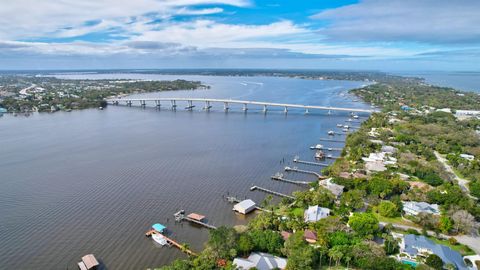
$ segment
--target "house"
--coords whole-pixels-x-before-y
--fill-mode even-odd
[[[386,153],[389,154],[394,154],[397,150],[396,148],[392,146],[384,145],[383,147],[382,145],[381,151]]]
[[[425,202],[405,201],[403,201],[403,210],[406,214],[415,216],[419,214],[420,213],[427,213],[435,215],[439,215],[440,213],[439,206],[436,204],[429,204]]]
[[[460,154],[460,157],[466,159],[470,161],[472,161],[476,158],[472,155],[466,154]]]
[[[256,206],[255,202],[249,199],[242,201],[241,202],[234,205],[233,210],[242,214],[247,214],[252,211],[256,208]]]
[[[255,252],[250,254],[249,258],[234,258],[233,263],[236,267],[236,269],[245,270],[255,268],[259,270],[283,269],[285,269],[287,264],[287,259],[285,258],[274,256],[267,253]]]
[[[334,195],[338,198],[342,195],[344,187],[345,186],[339,185],[337,184],[332,182],[332,178],[330,178],[323,180],[319,181],[319,184],[329,190]]]
[[[458,118],[464,119],[474,117],[480,117],[480,111],[468,110],[456,110],[455,115]]]
[[[400,246],[400,253],[406,256],[411,259],[415,259],[418,257],[427,257],[431,254],[435,254],[440,257],[445,264],[451,264],[455,265],[458,270],[468,270],[468,268],[465,264],[461,255],[457,252],[446,246],[437,244],[431,240],[422,235],[416,235],[410,234],[405,236],[401,239]]]
[[[316,243],[318,239],[317,235],[314,231],[310,230],[305,230],[304,233],[304,238],[307,242],[312,244]]]
[[[305,222],[315,222],[321,219],[328,217],[330,214],[330,209],[317,206],[310,206],[306,211],[305,209],[304,216]]]

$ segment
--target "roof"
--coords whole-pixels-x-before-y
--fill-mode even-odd
[[[439,206],[436,204],[430,204],[425,202],[405,201],[401,203],[403,203],[403,209],[406,210],[404,209],[412,210],[416,212],[424,212],[434,214],[438,214],[440,213]]]
[[[155,224],[154,225],[153,223],[152,228],[155,230],[159,232],[161,232],[167,228],[163,225],[158,223]]]
[[[247,259],[239,258],[235,258],[233,262],[237,267],[239,269],[249,269],[254,267],[260,270],[282,269],[286,268],[287,259],[279,257],[266,253],[262,253],[251,253]]]
[[[405,247],[404,252],[409,254],[415,256],[420,252],[419,249],[427,249],[441,258],[445,264],[451,263],[455,265],[458,270],[466,270],[468,269],[464,263],[462,257],[458,252],[453,250],[446,246],[437,244],[432,241],[424,236],[410,234],[405,236],[404,240],[405,242]]]
[[[284,240],[286,241],[292,234],[292,233],[285,231],[281,231],[281,235]]]
[[[304,217],[306,222],[315,222],[330,215],[330,209],[321,207],[317,206],[310,206],[304,213]]]
[[[240,207],[244,209],[248,209],[255,206],[256,205],[255,202],[250,199],[245,199],[247,200],[244,200],[234,206],[235,207]]]
[[[317,235],[314,231],[310,230],[305,230],[304,232],[304,236],[306,239],[310,239],[317,240]]]
[[[195,213],[190,213],[192,214],[187,215],[187,217],[192,219],[200,221],[206,218],[205,217],[205,216]]]
[[[330,178],[320,181],[320,184],[326,188],[330,191],[337,197],[339,197],[343,192],[344,186],[340,185],[337,184],[332,182],[332,178]]]
[[[95,267],[99,265],[99,263],[93,254],[89,254],[82,257],[82,261],[85,265],[87,269],[90,269]]]

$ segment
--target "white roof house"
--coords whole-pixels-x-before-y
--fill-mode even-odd
[[[467,154],[460,154],[460,157],[466,159],[470,161],[473,161],[475,158],[475,156]]]
[[[254,210],[256,206],[255,202],[249,199],[242,201],[241,202],[234,205],[233,210],[238,212],[242,214],[246,214]]]
[[[427,213],[435,215],[439,215],[440,213],[439,206],[436,204],[429,204],[425,202],[405,201],[401,203],[403,203],[403,210],[406,214],[413,215],[417,215],[420,213]]]
[[[344,186],[340,185],[337,184],[332,182],[332,178],[327,178],[329,179],[322,180],[318,183],[333,193],[337,198],[341,196],[343,192]]]
[[[247,259],[243,258],[235,258],[233,263],[236,267],[236,269],[243,270],[254,268],[254,267],[259,270],[284,269],[285,269],[287,264],[287,259],[280,257],[274,256],[270,254],[266,253],[262,253],[258,252],[259,253],[251,253]]]
[[[304,216],[305,222],[315,222],[321,219],[328,217],[330,214],[330,209],[317,206],[310,206],[306,211],[305,209]]]

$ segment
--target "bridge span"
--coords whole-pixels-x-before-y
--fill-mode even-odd
[[[311,110],[343,111],[349,112],[372,113],[376,111],[374,110],[353,108],[325,106],[307,105],[283,103],[278,103],[255,101],[225,99],[203,98],[116,98],[114,99],[107,99],[107,102],[116,105],[124,104],[128,106],[138,102],[140,106],[146,106],[147,102],[153,102],[155,106],[160,107],[162,102],[169,102],[171,106],[174,110],[177,106],[177,102],[186,102],[186,105],[185,109],[192,110],[195,106],[192,102],[200,102],[206,105],[202,108],[209,111],[212,107],[211,103],[223,103],[225,111],[229,111],[229,104],[238,104],[243,105],[243,111],[247,111],[249,105],[256,106],[260,106],[265,113],[268,107],[279,107],[283,108],[285,113],[287,113],[289,108],[304,109],[306,114]]]

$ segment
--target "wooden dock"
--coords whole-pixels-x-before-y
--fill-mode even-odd
[[[187,216],[185,216],[185,211],[183,210],[181,210],[174,214],[174,216],[176,221],[180,222],[184,220],[186,220],[192,223],[203,226],[209,229],[217,229],[217,227],[213,225],[203,222],[199,220],[194,219]]]
[[[296,163],[309,165],[318,166],[326,167],[330,165],[331,164],[324,163],[312,162],[308,161],[304,161],[297,158],[294,158],[293,161],[294,162]]]
[[[274,195],[281,197],[283,197],[291,199],[296,199],[292,196],[288,195],[274,191],[261,187],[257,186],[252,186],[250,189],[251,191],[258,190]]]
[[[338,140],[327,138],[321,138],[318,140],[323,141],[336,142],[341,143],[345,143],[345,141],[343,140]]]
[[[299,185],[308,185],[312,182],[304,181],[300,181],[287,179],[283,177],[283,174],[279,173],[276,174],[272,176],[271,177],[272,180],[282,181],[287,183]]]
[[[290,172],[288,171],[294,172],[308,174],[313,175],[317,177],[319,178],[317,179],[326,179],[326,177],[319,174],[319,173],[312,171],[304,170],[296,168],[297,167],[292,168],[287,166],[286,168],[285,166],[285,171]]]
[[[156,232],[160,235],[163,236],[168,243],[176,247],[182,251],[183,252],[187,253],[188,255],[195,256],[199,256],[196,253],[191,250],[187,248],[183,245],[177,242],[170,238],[169,238],[163,234]]]

